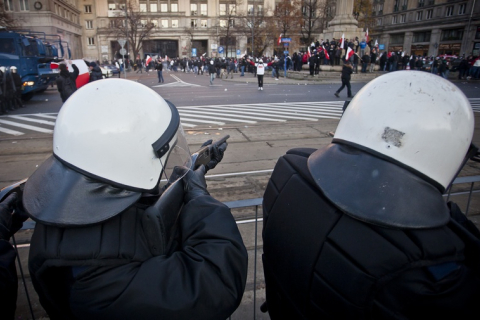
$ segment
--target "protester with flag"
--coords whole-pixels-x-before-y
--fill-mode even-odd
[[[96,63],[92,61],[92,62],[89,63],[90,75],[89,82],[92,82],[97,80],[101,80],[103,77],[101,69],[98,67]]]
[[[354,51],[352,48],[349,47],[348,46],[347,51],[345,58],[346,61],[351,61],[351,59],[355,52]]]
[[[365,35],[365,40],[367,44],[369,41],[368,29],[367,27]]]
[[[348,59],[344,64],[342,70],[341,78],[342,82],[342,86],[333,94],[338,98],[339,94],[345,87],[346,85],[347,89],[348,97],[351,98],[352,96],[351,87],[350,83],[351,75],[353,72],[353,68],[350,61]]]
[[[340,40],[340,48],[344,49],[345,47],[345,37],[343,33],[342,36]]]

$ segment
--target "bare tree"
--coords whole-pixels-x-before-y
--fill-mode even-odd
[[[302,4],[301,8],[303,17],[303,25],[301,30],[302,38],[304,44],[308,44],[314,40],[314,35],[323,32],[324,20],[326,17],[326,0],[302,0]]]
[[[150,36],[154,27],[153,23],[147,21],[146,17],[138,8],[134,0],[127,0],[126,17],[125,16],[125,11],[119,11],[116,17],[114,17],[111,25],[113,34],[117,37],[127,39],[130,50],[132,50],[135,58],[141,50],[143,45],[143,41],[149,39]]]
[[[7,13],[6,9],[5,11],[4,1],[0,1],[0,27],[5,27],[3,28],[9,29],[17,27],[17,23],[15,19],[13,19],[11,15]]]
[[[291,45],[298,41],[302,27],[303,23],[303,17],[301,9],[302,0],[282,0],[277,3],[273,15],[273,22],[276,28],[283,37],[287,37],[292,39]],[[277,46],[279,45],[275,43]]]
[[[218,17],[217,24],[219,41],[221,45],[225,46],[226,57],[228,57],[229,51],[230,46],[236,46],[236,29],[235,22],[237,18],[237,3],[229,3],[225,5],[225,12],[220,12],[220,16]]]
[[[373,9],[372,0],[354,0],[354,6],[353,13],[357,18],[359,27],[365,29],[369,28],[369,31],[373,32],[375,27],[375,18],[372,13]]]
[[[239,28],[239,32],[246,37],[251,39],[253,36],[253,55],[260,56],[264,55],[265,50],[272,45],[276,39],[275,34],[279,31],[274,29],[274,25],[272,22],[272,17],[267,15],[263,7],[257,6],[245,14],[238,16]],[[250,46],[252,45],[249,40]],[[276,37],[278,37],[277,33]]]

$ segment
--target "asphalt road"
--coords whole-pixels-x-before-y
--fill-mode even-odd
[[[338,118],[318,118],[314,120],[258,121],[254,123],[226,121],[223,125],[201,124],[185,129],[191,151],[195,150],[206,140],[210,138],[216,139],[226,134],[230,134],[229,146],[221,164],[207,175],[208,188],[212,196],[224,202],[246,199],[261,198],[276,160],[288,150],[295,147],[308,147],[317,148],[329,143],[331,139],[328,133],[335,130],[338,123]],[[224,81],[219,79],[215,80],[214,86],[209,86],[209,77],[190,74],[164,72],[165,84],[158,85],[155,73],[138,75],[128,74],[129,78],[148,86],[173,103],[182,111],[191,106],[236,105],[327,102],[338,101],[332,94],[339,86],[338,80],[321,84],[309,82],[287,83],[270,79],[266,82],[264,91],[258,91],[256,79],[248,73],[245,78]],[[22,136],[16,136],[0,133],[0,188],[29,176],[52,152],[52,133],[40,133],[27,130]],[[233,315],[232,319],[252,319],[253,310],[253,272],[255,228],[254,223],[248,222],[255,216],[255,207],[233,209],[234,216],[239,222],[239,227],[249,252],[250,266],[246,292],[240,309]],[[62,104],[56,88],[50,88],[45,93],[37,95],[30,101],[25,103],[25,108],[14,111],[8,115],[14,115],[58,113]],[[469,98],[480,98],[479,82],[455,82]],[[17,242],[26,245],[19,250],[25,272],[27,267],[28,246],[31,230],[18,235]],[[257,259],[257,310],[264,296],[261,262]],[[29,318],[24,295],[20,286],[18,317]],[[461,175],[480,175],[480,168],[474,163],[469,163]],[[479,113],[475,113],[476,123],[474,142],[480,146]],[[471,205],[475,213],[480,212],[480,199],[474,198]],[[365,83],[352,83],[353,93],[357,92]],[[35,310],[37,317],[45,315],[37,302]],[[257,313],[257,319],[268,319],[269,316]],[[257,234],[261,233],[261,222],[258,226]],[[259,244],[261,248],[261,237],[259,237]],[[258,213],[261,218],[261,207]]]

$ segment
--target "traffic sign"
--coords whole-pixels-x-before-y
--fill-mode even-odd
[[[122,55],[126,55],[127,52],[126,49],[123,48],[119,50],[119,53]]]
[[[289,53],[289,51],[285,51],[282,53],[287,54]]]
[[[221,53],[225,52],[224,51],[224,48],[221,46],[218,47],[218,52]]]
[[[239,49],[236,50],[236,55],[239,56],[241,55],[241,50]]]
[[[287,43],[291,42],[291,38],[281,38],[281,42]]]
[[[126,43],[126,39],[119,39],[117,40],[118,42],[121,46],[123,48]]]
[[[197,56],[197,49],[196,48],[192,48],[192,56],[195,56],[193,57]]]

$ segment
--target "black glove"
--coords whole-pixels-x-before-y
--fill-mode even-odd
[[[11,233],[10,229],[12,225],[12,214],[14,210],[14,206],[18,196],[16,193],[11,193],[5,200],[0,203],[0,239],[9,241]]]
[[[201,165],[197,170],[193,171],[194,170],[189,170],[183,178],[184,188],[185,193],[184,200],[186,204],[191,200],[197,197],[204,195],[209,195],[207,189],[207,185],[205,179],[205,166]]]
[[[225,140],[225,142],[218,146],[216,145],[211,148],[211,159],[208,164],[205,165],[205,174],[209,170],[214,169],[215,168],[217,164],[221,162],[223,158],[225,150],[227,149],[228,144]],[[208,145],[212,144],[213,141],[210,139],[203,143],[201,147],[208,146]]]

